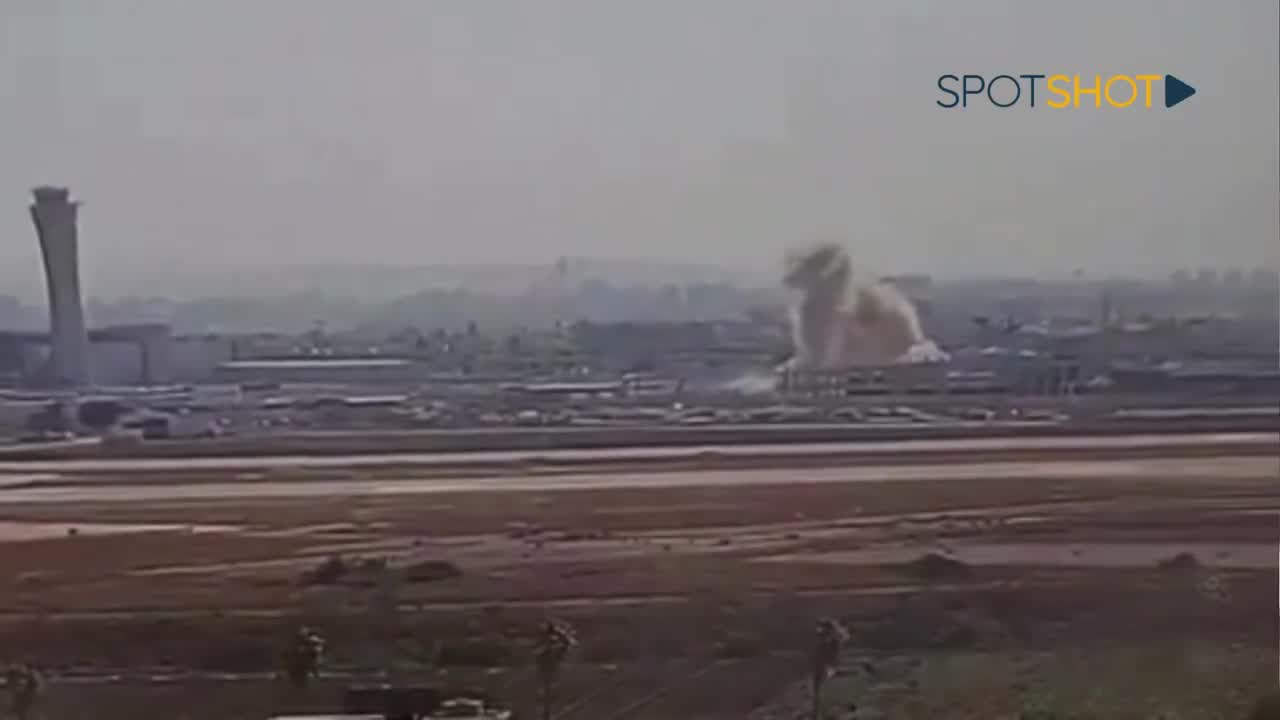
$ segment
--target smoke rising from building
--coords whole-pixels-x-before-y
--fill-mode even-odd
[[[783,284],[801,294],[791,309],[791,326],[795,354],[790,362],[796,369],[837,369],[850,367],[945,360],[947,356],[924,334],[914,304],[890,283],[858,278],[847,252],[835,245],[821,245],[811,250],[788,257]]]

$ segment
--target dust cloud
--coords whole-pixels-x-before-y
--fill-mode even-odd
[[[799,299],[791,308],[791,326],[795,355],[788,363],[796,369],[824,370],[863,366],[942,361],[948,356],[925,336],[914,305],[892,283],[858,278],[848,254],[839,246],[826,244],[788,257],[783,285],[799,292]]]

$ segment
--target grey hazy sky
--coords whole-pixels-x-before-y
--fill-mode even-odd
[[[560,254],[673,259],[767,268],[789,247],[824,239],[842,240],[867,267],[886,270],[1054,272],[1067,267],[1162,273],[1175,266],[1274,264],[1280,254],[1278,115],[1280,5],[1272,0],[1005,0],[534,0],[3,0],[0,4],[0,286],[39,287],[38,257],[25,207],[33,183],[68,184],[83,201],[82,248],[88,275],[198,263],[546,261]],[[945,73],[1173,73],[1199,87],[1199,95],[1170,111],[940,110],[935,78]]]

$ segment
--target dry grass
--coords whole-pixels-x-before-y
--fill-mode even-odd
[[[1195,720],[1217,717],[1203,699],[1222,692],[1233,712],[1258,688],[1263,654],[1275,637],[1274,572],[1218,573],[1229,594],[1211,599],[1196,591],[1198,572],[1172,572],[1155,567],[1123,570],[956,566],[944,545],[972,540],[1011,542],[1275,542],[1274,516],[1246,513],[1280,506],[1273,482],[1225,477],[1201,484],[1183,481],[1025,478],[1017,479],[572,491],[226,500],[195,503],[4,505],[4,520],[235,525],[238,532],[62,537],[0,545],[0,647],[60,673],[72,668],[110,672],[165,666],[204,671],[271,672],[292,629],[305,621],[325,634],[334,666],[367,670],[387,664],[410,678],[485,688],[528,710],[537,696],[527,658],[528,637],[549,612],[573,621],[582,644],[564,679],[565,720],[606,717],[632,704],[631,720],[740,720],[772,703],[787,718],[787,688],[805,676],[804,646],[813,616],[842,616],[854,631],[853,652],[890,667],[875,696],[891,717],[997,718],[1039,703],[1069,717],[1127,717],[1180,708]],[[331,682],[300,698],[269,681],[150,683],[135,679],[116,685],[70,685],[53,679],[45,718],[129,717],[258,718],[283,709],[325,709],[338,689]],[[895,568],[787,560],[787,556],[880,546],[919,547],[921,562]],[[401,581],[395,596],[404,606],[394,617],[374,617],[382,559]],[[304,574],[337,553],[358,568],[332,582],[307,585]],[[850,699],[869,697],[866,678],[841,678]],[[892,683],[916,682],[915,700],[894,693]],[[897,595],[876,595],[877,590],[906,584],[922,589]],[[1119,703],[1125,687],[1135,688],[1132,704]]]

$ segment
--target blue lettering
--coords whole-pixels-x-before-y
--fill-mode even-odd
[[[1008,108],[1016,104],[1020,98],[1021,94],[1021,89],[1017,79],[1009,75],[998,75],[991,80],[987,87],[987,94],[990,101],[993,105],[1002,108]],[[1006,103],[1001,103],[997,101],[993,93],[997,83],[1001,79],[1007,80],[1013,84],[1015,91],[1013,99]]]
[[[959,78],[956,75],[948,74],[939,77],[937,83],[939,89],[944,93],[951,95],[951,99],[949,103],[945,103],[941,100],[936,101],[937,105],[944,108],[953,108],[959,103],[960,99],[957,92],[944,86],[944,80],[949,80],[958,82]]]
[[[962,85],[963,96],[962,107],[967,108],[967,100],[968,96],[982,93],[986,86],[985,81],[981,75],[971,75],[967,74],[963,76]],[[977,81],[978,85],[975,89],[971,89],[970,84],[971,79]]]
[[[1045,74],[1024,74],[1019,76],[1020,78],[1030,80],[1030,84],[1029,103],[1031,108],[1035,108],[1035,98],[1036,80],[1045,78]]]

